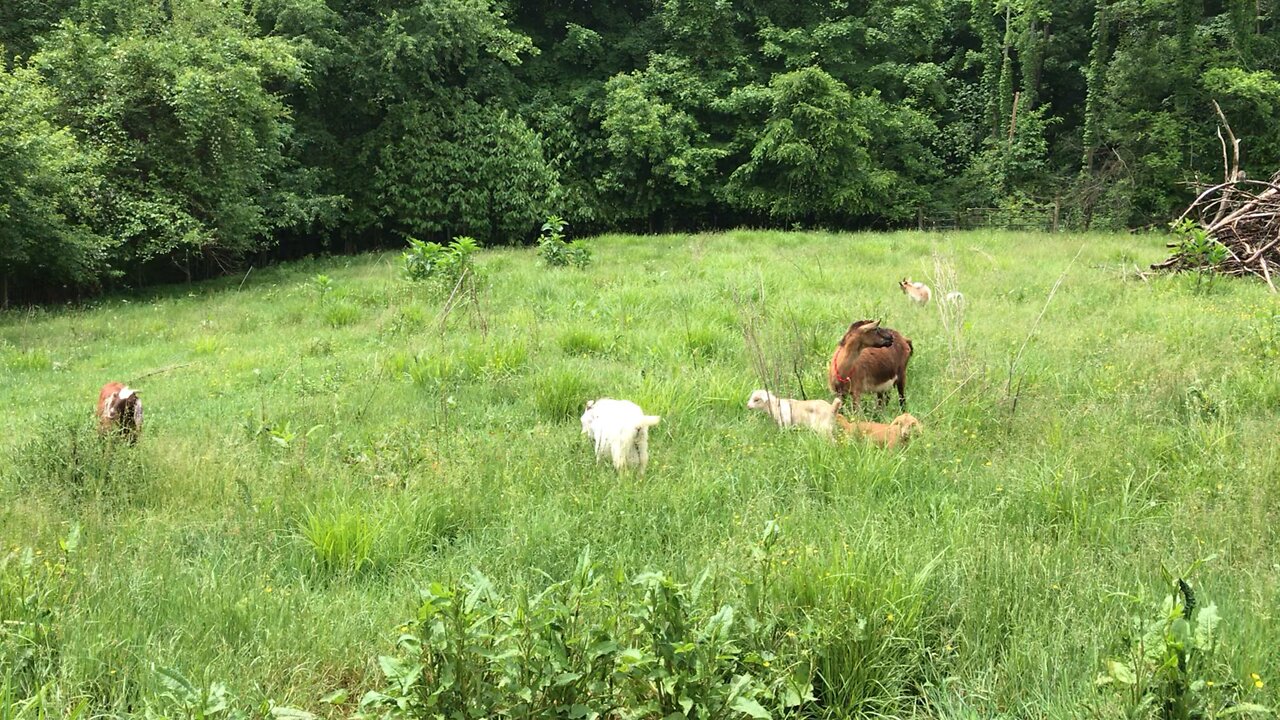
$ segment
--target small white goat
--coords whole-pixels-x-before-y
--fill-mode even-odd
[[[648,429],[661,421],[659,416],[646,415],[640,407],[633,402],[608,398],[601,398],[588,402],[581,418],[583,434],[588,435],[593,442],[597,461],[607,455],[611,457],[615,469],[622,470],[631,466],[637,467],[643,474],[648,462]]]
[[[912,281],[909,277],[903,279],[899,284],[901,290],[913,303],[921,305],[927,304],[930,301],[932,293],[929,287],[923,283]]]
[[[964,305],[966,301],[965,296],[959,291],[951,291],[944,296],[945,303],[957,305]]]
[[[842,403],[842,398],[837,398],[833,401],[782,399],[767,390],[760,389],[753,391],[746,406],[750,409],[766,411],[781,427],[804,426],[828,437],[832,437],[835,427],[837,414]]]

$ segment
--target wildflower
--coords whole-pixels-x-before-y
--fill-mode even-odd
[[[1206,687],[1213,687],[1215,683],[1211,680],[1207,680],[1209,681],[1206,681]]]
[[[886,615],[886,620],[889,622],[893,622],[895,618],[894,614],[890,613]]]
[[[1264,687],[1265,683],[1261,680],[1255,680],[1254,684],[1255,688],[1260,689]]]
[[[985,466],[989,467],[992,466],[992,462],[989,460],[985,462]]]
[[[266,586],[265,591],[266,593],[270,593],[273,592],[273,588],[270,585]]]
[[[768,666],[769,668],[771,664],[770,661],[767,660],[763,662],[763,666],[767,668]]]

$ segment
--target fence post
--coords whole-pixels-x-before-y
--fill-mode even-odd
[[[1056,234],[1059,230],[1059,222],[1061,202],[1059,198],[1055,198],[1053,209],[1052,222],[1052,232]]]
[[[917,211],[917,226],[919,231],[924,231],[924,221],[923,208],[918,206]]]

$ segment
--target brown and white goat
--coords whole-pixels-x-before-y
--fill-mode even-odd
[[[852,323],[833,354],[829,368],[829,386],[832,392],[842,397],[852,397],[856,405],[864,394],[877,393],[877,408],[883,408],[888,398],[888,390],[892,385],[897,388],[901,408],[905,411],[905,381],[907,366],[913,351],[912,342],[897,331],[879,327],[879,321],[863,321]]]
[[[143,418],[142,404],[137,391],[119,382],[109,382],[101,388],[96,413],[99,423],[99,432],[104,435],[118,433],[122,435],[131,443],[136,442],[141,429]]]
[[[912,281],[909,277],[903,279],[899,284],[901,290],[914,303],[920,305],[925,305],[930,301],[932,293],[929,287],[923,283]]]

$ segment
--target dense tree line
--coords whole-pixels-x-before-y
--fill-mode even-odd
[[[580,231],[611,229],[666,230],[734,225],[889,227],[909,223],[921,207],[933,213],[971,206],[1061,206],[1065,221],[1080,227],[1121,227],[1163,222],[1188,196],[1187,182],[1222,173],[1212,100],[1217,100],[1245,141],[1246,165],[1267,173],[1280,165],[1280,27],[1275,0],[649,0],[641,2],[511,0],[5,0],[0,9],[0,272],[5,297],[41,297],[218,272],[258,258],[464,234],[492,243],[524,241],[549,212],[566,217]]]

